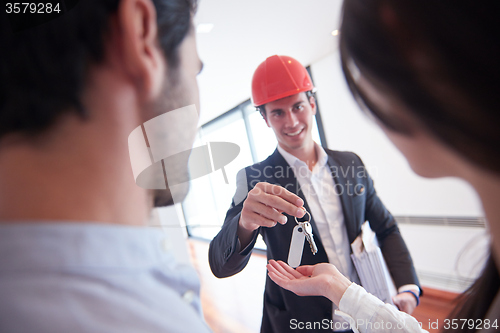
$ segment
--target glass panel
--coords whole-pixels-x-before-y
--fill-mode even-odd
[[[259,162],[264,160],[273,153],[277,146],[277,142],[276,138],[272,129],[267,126],[265,121],[259,112],[255,111],[248,116],[251,131],[254,142],[254,147],[256,154],[257,161],[254,162]]]
[[[192,180],[189,194],[183,204],[183,208],[190,235],[208,239],[212,239],[219,231],[236,190],[236,175],[239,170],[252,164],[252,158],[248,139],[244,121],[241,112],[236,113],[232,113],[230,118],[220,122],[206,126],[200,131],[200,135],[194,146],[198,146],[212,142],[231,142],[237,144],[240,148],[240,152],[237,158],[224,167],[229,184],[226,184],[221,170],[217,170],[207,176]]]
[[[321,146],[322,144],[319,133],[319,131],[317,121],[315,116],[313,119],[313,121],[312,136],[313,140]]]

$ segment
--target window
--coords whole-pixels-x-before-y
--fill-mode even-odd
[[[225,183],[222,171],[216,171],[206,176],[195,179],[190,182],[190,191],[182,205],[189,235],[208,239],[212,239],[219,231],[231,202],[236,189],[236,175],[239,170],[253,163],[250,142],[248,138],[245,121],[241,108],[238,107],[202,126],[194,147],[205,145],[209,142],[231,142],[237,144],[240,148],[240,152],[236,159],[226,166],[225,170],[229,184]]]

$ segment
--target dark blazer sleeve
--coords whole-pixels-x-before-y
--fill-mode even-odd
[[[239,272],[245,267],[249,260],[259,232],[259,228],[255,231],[252,240],[246,248],[242,249],[237,234],[238,226],[244,201],[245,200],[251,185],[248,183],[245,169],[238,171],[237,180],[237,189],[232,201],[231,207],[227,212],[224,223],[220,231],[210,243],[209,250],[209,262],[211,270],[216,277],[221,278],[231,276]]]
[[[373,181],[366,171],[366,194],[365,215],[364,219],[369,221],[371,229],[376,233],[381,249],[389,270],[397,288],[406,284],[415,284],[420,286],[418,278],[416,274],[411,256],[398,228],[397,224],[394,218],[384,205],[378,196],[374,187]],[[359,162],[364,167],[360,158],[356,155]]]

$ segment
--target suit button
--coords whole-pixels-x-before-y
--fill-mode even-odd
[[[359,184],[357,184],[354,189],[354,193],[357,195],[362,195],[364,193],[365,189],[365,187],[363,185]]]
[[[185,292],[182,297],[185,302],[189,304],[192,303],[195,298],[196,295],[194,291],[190,290],[189,290]]]

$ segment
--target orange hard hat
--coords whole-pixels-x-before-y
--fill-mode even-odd
[[[269,57],[263,62],[258,67],[255,71],[252,80],[252,99],[253,105],[257,107],[276,100],[302,92],[313,90],[314,88],[312,81],[305,67],[295,59],[288,56],[273,55]]]

